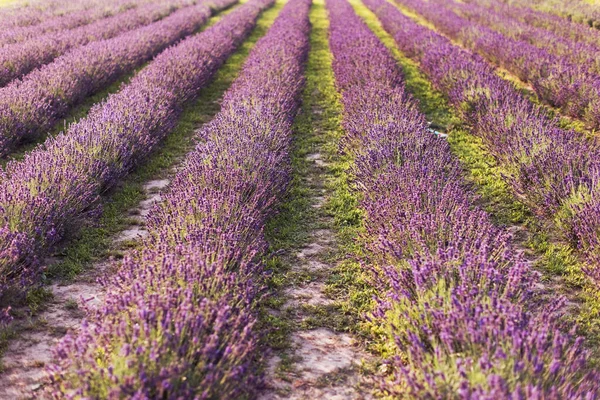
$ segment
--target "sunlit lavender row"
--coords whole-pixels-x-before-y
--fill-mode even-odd
[[[591,275],[596,277],[598,255],[600,250],[597,237],[600,225],[600,215],[593,211],[599,208],[597,192],[598,174],[600,170],[600,149],[597,140],[587,138],[581,133],[559,128],[558,121],[550,117],[542,107],[535,105],[516,90],[511,83],[498,77],[492,67],[479,57],[454,45],[446,38],[420,25],[401,13],[393,5],[369,0],[367,4],[376,12],[385,27],[394,37],[399,47],[408,55],[418,60],[422,69],[437,87],[448,95],[450,100],[473,127],[472,132],[482,138],[487,149],[502,167],[505,177],[516,197],[525,204],[537,215],[559,230],[564,238],[588,255],[591,261]]]
[[[55,138],[48,139],[44,145],[27,154],[23,160],[9,162],[2,174],[0,185],[1,224],[0,235],[0,278],[3,295],[12,284],[25,286],[37,277],[43,260],[39,258],[60,241],[71,228],[96,215],[99,210],[97,206],[98,195],[114,185],[153,150],[173,128],[184,103],[197,95],[227,58],[249,33],[258,14],[267,4],[252,2],[228,15],[219,24],[172,47],[163,52],[118,92],[93,108],[87,117],[70,126],[68,130]]]
[[[600,76],[588,72],[590,66],[585,63],[573,63],[568,57],[555,55],[543,48],[539,48],[523,40],[502,35],[486,26],[461,17],[446,7],[445,1],[398,0],[399,3],[409,7],[435,24],[436,29],[486,57],[498,65],[510,71],[523,81],[530,83],[541,98],[553,106],[561,108],[567,115],[584,119],[588,125],[597,129],[600,125]],[[509,29],[509,23],[504,22],[504,28]],[[489,17],[487,13],[481,19]],[[546,42],[550,42],[550,38],[545,38]]]
[[[0,154],[6,155],[20,141],[34,138],[38,134],[50,129],[71,107],[95,92],[104,88],[114,80],[146,61],[169,45],[192,33],[208,20],[211,13],[211,2],[207,1],[198,5],[183,8],[159,21],[123,34],[112,39],[95,42],[71,51],[55,60],[51,63],[0,89]],[[213,9],[217,11],[232,4],[232,2],[221,2]]]
[[[535,27],[515,19],[515,14],[510,7],[496,7],[496,9],[480,6],[474,2],[467,4],[453,2],[438,3],[454,12],[458,15],[475,23],[480,24],[500,33],[508,38],[516,40],[520,44],[524,42],[544,50],[553,55],[560,58],[565,58],[572,64],[579,64],[592,73],[597,75],[600,71],[600,61],[593,55],[599,51],[599,44],[590,44],[563,37],[545,29]],[[600,35],[600,31],[588,30],[587,36],[592,38],[596,32]],[[497,6],[503,4],[493,3]],[[531,51],[531,47],[526,48]]]
[[[24,5],[17,3],[17,7],[0,7],[0,27],[2,31],[0,35],[2,44],[16,42],[35,35],[35,27],[40,27],[38,33],[49,32],[62,29],[66,29],[90,22],[95,18],[109,15],[120,10],[123,11],[149,1],[133,0],[82,0],[66,2],[59,0],[45,1],[33,1]]]
[[[54,32],[36,37],[29,40],[0,47],[0,86],[4,86],[11,81],[24,75],[36,68],[48,63],[69,50],[97,40],[108,39],[135,28],[149,24],[171,13],[176,8],[185,5],[189,0],[173,0],[163,3],[152,3],[140,6],[77,28],[58,32]]]
[[[574,21],[587,27],[592,27],[596,29],[600,29],[600,8],[597,2],[595,5],[593,1],[573,1],[565,2],[561,0],[537,0],[532,2],[527,0],[510,0],[510,5],[517,5],[525,7],[530,7],[541,12],[555,16],[559,16],[564,20]]]
[[[484,6],[501,14],[527,24],[533,27],[543,28],[548,31],[564,38],[574,40],[576,46],[584,44],[588,44],[596,46],[600,46],[600,30],[594,30],[584,25],[557,16],[534,10],[524,6],[523,4],[519,5],[512,4],[509,6],[505,2],[497,0],[466,0],[465,3],[470,4],[476,4]]]
[[[145,241],[143,249],[127,257],[120,267],[118,275],[104,282],[108,290],[106,303],[75,336],[66,338],[56,351],[60,362],[51,369],[55,398],[76,394],[84,397],[117,399],[132,396],[138,398],[251,398],[261,378],[257,362],[260,358],[255,316],[252,309],[261,290],[263,269],[260,259],[266,248],[263,232],[266,221],[274,212],[274,205],[285,191],[290,179],[290,147],[292,136],[292,122],[299,105],[298,99],[303,86],[303,66],[308,50],[310,0],[289,0],[266,35],[257,42],[238,77],[224,96],[220,113],[198,133],[200,144],[187,157],[183,168],[175,177],[162,202],[149,212],[150,238]],[[270,1],[252,0],[248,3],[265,5]],[[127,366],[114,370],[113,365]]]
[[[415,102],[405,91],[395,60],[379,40],[356,15],[346,0],[328,0],[331,23],[330,40],[334,61],[333,67],[344,107],[345,149],[353,154],[354,164],[351,170],[365,216],[366,233],[371,240],[372,261],[377,265],[379,307],[375,316],[381,320],[400,352],[390,363],[394,366],[393,376],[382,382],[382,390],[396,398],[407,394],[412,398],[469,398],[488,399],[511,398],[593,398],[598,395],[597,374],[584,372],[588,355],[581,347],[582,339],[561,333],[551,306],[539,311],[533,301],[535,276],[512,245],[510,235],[494,226],[486,213],[475,206],[476,197],[466,188],[461,165],[451,153],[447,141],[428,132],[426,119],[418,110]],[[368,0],[374,8],[385,0]]]
[[[110,1],[103,4],[96,4],[85,2],[81,2],[81,6],[86,5],[79,11],[76,7],[72,12],[64,11],[54,17],[51,16],[31,25],[13,27],[0,32],[0,45],[5,45],[20,42],[40,36],[41,34],[66,30],[79,27],[127,10],[135,7],[141,3],[134,0],[121,0],[117,1]],[[18,15],[4,16],[0,15],[0,27],[4,21],[14,21],[19,19]],[[56,11],[56,5],[52,8]],[[30,12],[36,12],[31,9]]]

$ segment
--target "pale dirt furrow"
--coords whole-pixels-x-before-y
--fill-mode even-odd
[[[344,400],[372,398],[365,378],[361,373],[364,364],[371,361],[372,357],[363,349],[361,344],[349,333],[338,331],[325,322],[313,321],[320,310],[329,313],[336,313],[335,300],[329,297],[327,290],[327,281],[334,269],[336,263],[331,261],[331,256],[336,250],[336,237],[333,227],[333,218],[327,215],[323,208],[330,195],[326,187],[326,181],[331,178],[325,158],[320,152],[316,151],[305,157],[309,167],[303,180],[310,189],[310,205],[316,212],[316,222],[310,224],[309,240],[300,249],[284,257],[291,275],[303,277],[293,280],[292,284],[282,290],[281,295],[286,301],[277,313],[288,316],[294,329],[289,338],[290,348],[286,353],[293,361],[292,367],[282,371],[280,367],[282,356],[276,353],[271,356],[267,363],[266,379],[267,385],[266,390],[258,397],[262,400],[295,399],[331,399]]]

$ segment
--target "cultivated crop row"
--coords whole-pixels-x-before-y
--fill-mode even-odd
[[[522,7],[530,7],[548,14],[554,14],[570,21],[574,21],[600,30],[600,9],[597,4],[590,4],[590,2],[582,1],[577,1],[565,2],[561,0],[538,0],[534,2],[526,0],[512,0],[511,3],[520,5]]]
[[[579,24],[557,16],[544,13],[523,6],[519,6],[515,4],[507,5],[504,2],[496,0],[466,0],[465,3],[482,5],[503,15],[525,23],[529,25],[545,29],[558,35],[576,42],[585,43],[596,46],[600,46],[600,31],[591,29],[587,26]]]
[[[241,398],[253,392],[259,376],[253,363],[260,357],[254,316],[252,311],[254,300],[260,291],[262,268],[260,258],[266,247],[262,233],[267,219],[274,213],[273,205],[284,192],[290,180],[290,150],[293,121],[304,82],[303,69],[308,50],[310,0],[290,0],[265,37],[258,41],[239,75],[225,95],[220,113],[198,133],[199,145],[189,154],[162,201],[151,210],[148,218],[150,235],[140,251],[125,259],[116,276],[107,281],[106,303],[78,333],[65,339],[56,351],[60,362],[52,368],[53,390],[57,399],[74,393],[84,397],[113,399],[128,398]],[[238,14],[239,30],[249,23],[251,14],[247,8]],[[255,7],[263,7],[272,2],[261,0],[251,0]],[[237,29],[227,23],[216,29]]]
[[[386,29],[394,38],[399,47],[405,54],[418,60],[422,69],[429,77],[437,88],[448,95],[450,101],[461,112],[464,119],[471,124],[473,133],[481,138],[487,149],[497,160],[513,193],[539,217],[552,224],[576,247],[583,251],[596,266],[600,256],[598,234],[600,230],[600,199],[597,195],[600,166],[600,148],[597,141],[585,138],[579,133],[560,129],[556,120],[550,118],[542,107],[534,105],[524,97],[508,82],[498,77],[493,68],[479,57],[453,45],[449,40],[411,20],[390,4],[377,0],[367,0],[366,4],[377,14]],[[590,271],[596,278],[597,272]]]
[[[103,6],[96,5],[85,9],[67,13],[54,17],[46,18],[33,25],[20,26],[3,29],[0,33],[0,45],[4,45],[19,42],[39,36],[44,33],[55,32],[74,28],[91,23],[99,19],[108,17],[119,13],[136,6],[136,1],[119,1],[117,2],[108,2]],[[12,15],[9,19],[13,20],[17,17]]]
[[[355,158],[351,171],[365,217],[367,244],[378,286],[376,319],[385,326],[399,353],[391,362],[392,378],[382,383],[383,390],[395,398],[468,398],[487,399],[510,398],[594,398],[598,393],[597,374],[588,371],[587,352],[581,348],[581,339],[560,332],[553,313],[554,304],[540,310],[534,302],[534,285],[537,278],[511,244],[509,234],[493,225],[487,213],[475,206],[476,197],[466,186],[458,160],[453,156],[446,141],[428,132],[426,120],[404,88],[401,75],[392,55],[357,16],[346,0],[327,0],[331,21],[330,45],[334,58],[333,68],[344,106],[343,125],[347,134],[343,148]],[[369,0],[368,4],[382,15],[394,17],[383,0]],[[422,37],[408,36],[431,51],[436,47]],[[448,61],[437,59],[439,66]]]
[[[24,4],[17,8],[13,7],[6,7],[0,8],[0,27],[3,31],[0,35],[6,35],[10,38],[13,34],[8,31],[14,31],[15,36],[18,37],[30,27],[36,25],[43,29],[46,24],[50,27],[50,32],[53,28],[54,24],[60,28],[62,18],[70,19],[69,15],[81,12],[89,11],[94,12],[93,9],[104,10],[107,16],[119,10],[125,10],[139,4],[141,0],[92,0],[94,1],[81,0],[66,2],[59,0],[48,1]]]
[[[111,39],[97,42],[75,49],[58,58],[51,63],[10,84],[0,90],[0,155],[6,155],[20,140],[31,138],[49,128],[75,104],[95,92],[101,89],[121,75],[132,70],[172,43],[192,33],[207,21],[211,13],[209,1],[194,6],[186,7],[159,21]],[[219,1],[214,8],[218,10],[231,5],[232,1]]]
[[[509,38],[531,44],[559,58],[566,58],[570,63],[582,65],[589,72],[596,75],[600,74],[600,61],[595,55],[600,49],[598,45],[593,45],[568,39],[542,28],[534,27],[519,21],[506,14],[475,4],[469,4],[450,2],[438,3],[439,4],[474,23],[483,25],[496,31]],[[588,30],[593,33],[600,33],[598,30]],[[502,11],[509,8],[505,7]]]
[[[590,126],[595,128],[600,127],[600,79],[598,75],[589,73],[586,65],[572,63],[566,58],[556,56],[525,41],[512,39],[481,25],[471,22],[434,2],[425,2],[417,0],[398,0],[398,4],[403,4],[433,22],[437,28],[446,35],[486,57],[490,61],[508,70],[524,81],[531,83],[539,97],[551,105],[560,108],[570,116],[581,118]]]
[[[47,140],[44,145],[27,154],[22,161],[10,161],[0,177],[0,295],[5,295],[9,286],[25,286],[38,275],[41,262],[37,257],[59,241],[84,218],[96,214],[98,195],[112,186],[150,153],[172,129],[184,103],[195,96],[252,29],[260,12],[273,2],[259,0],[250,2],[227,16],[215,26],[164,51],[118,92],[108,97],[106,101],[93,107],[87,117],[70,126],[66,132]],[[220,6],[230,2],[226,0]]]
[[[48,63],[73,48],[98,40],[111,38],[125,32],[153,22],[171,13],[177,8],[189,3],[187,0],[170,0],[166,2],[147,4],[107,18],[101,19],[93,23],[73,29],[42,35],[26,41],[0,47],[0,86],[4,86],[14,79],[20,77],[38,67]]]

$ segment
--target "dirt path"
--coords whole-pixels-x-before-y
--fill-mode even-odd
[[[329,207],[334,196],[336,174],[337,138],[339,127],[339,110],[335,109],[335,92],[328,41],[328,22],[323,0],[315,0],[310,16],[312,26],[311,47],[306,72],[307,80],[302,110],[296,119],[295,138],[293,157],[294,177],[289,199],[273,229],[280,268],[275,269],[277,288],[273,307],[267,311],[277,320],[268,322],[267,329],[278,329],[285,332],[268,344],[273,350],[267,360],[265,383],[266,387],[258,398],[262,400],[291,399],[371,399],[368,366],[373,364],[373,357],[364,350],[362,342],[355,339],[353,321],[342,311],[341,298],[335,298],[330,286],[338,264],[342,261],[334,217]]]
[[[285,301],[279,312],[288,317],[294,330],[290,336],[290,348],[285,357],[290,359],[292,363],[282,370],[282,355],[275,354],[268,361],[267,379],[268,389],[258,398],[263,400],[278,399],[361,399],[370,398],[361,375],[362,364],[371,358],[353,338],[351,334],[338,331],[331,323],[340,311],[327,293],[327,281],[335,266],[331,261],[331,255],[336,249],[336,240],[333,228],[333,218],[326,215],[323,206],[330,195],[326,187],[326,181],[331,178],[331,173],[318,148],[306,156],[308,166],[306,175],[302,177],[304,182],[310,189],[310,206],[314,209],[315,221],[309,225],[308,239],[306,244],[298,250],[282,258],[289,266],[290,285],[285,288],[281,294]]]

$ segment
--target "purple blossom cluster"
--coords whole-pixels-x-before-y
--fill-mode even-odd
[[[573,63],[569,58],[555,55],[544,48],[539,48],[526,41],[508,37],[487,27],[460,17],[445,7],[445,1],[398,0],[398,4],[403,4],[434,23],[437,29],[452,39],[457,40],[466,47],[481,54],[492,63],[506,69],[522,80],[530,83],[539,97],[550,105],[557,107],[570,116],[583,119],[591,128],[600,128],[600,75],[589,73],[589,65]]]
[[[48,63],[72,49],[99,40],[108,39],[128,31],[153,22],[173,12],[175,8],[189,3],[189,0],[171,0],[164,2],[150,3],[80,27],[46,34],[21,42],[7,45],[0,47],[0,87],[6,85],[11,81],[24,75],[36,68]]]
[[[536,297],[537,275],[512,246],[510,234],[493,225],[487,213],[475,206],[477,198],[464,181],[461,164],[452,154],[446,141],[428,131],[426,121],[412,97],[406,92],[401,74],[392,55],[360,19],[346,0],[327,0],[330,22],[330,43],[337,86],[342,96],[344,137],[343,148],[354,160],[350,170],[360,206],[364,211],[368,255],[379,292],[376,299],[379,305],[374,316],[387,330],[399,353],[390,361],[392,375],[381,382],[382,391],[394,398],[439,399],[591,399],[599,396],[598,375],[589,369],[588,354],[574,332],[562,333],[558,316],[562,300],[540,306]],[[367,4],[381,15],[393,15],[394,8],[383,0],[367,0]],[[431,43],[416,36],[410,38],[429,48]]]
[[[515,196],[539,217],[555,228],[577,248],[587,255],[592,265],[589,272],[593,278],[600,279],[596,261],[600,260],[600,244],[598,240],[600,233],[600,198],[597,194],[600,171],[600,146],[597,140],[586,138],[577,132],[560,129],[557,120],[550,118],[543,108],[533,104],[516,90],[513,85],[497,76],[493,68],[480,57],[454,45],[446,38],[414,22],[390,4],[376,0],[369,0],[365,3],[377,14],[384,27],[394,38],[400,49],[409,56],[419,61],[421,69],[426,73],[437,88],[448,95],[449,100],[471,126],[471,132],[481,138],[486,148],[495,158],[503,170],[504,177]],[[409,0],[397,0],[415,7],[422,3]]]
[[[87,116],[69,127],[67,131],[47,140],[44,144],[27,154],[22,161],[10,161],[0,175],[0,297],[5,297],[11,287],[26,286],[38,276],[42,263],[37,259],[85,219],[98,213],[98,196],[116,183],[158,146],[161,141],[174,127],[183,104],[194,97],[206,85],[217,70],[250,32],[259,13],[272,2],[254,1],[228,15],[220,22],[202,33],[188,38],[161,53],[118,92],[109,96],[107,100],[93,107]],[[230,4],[232,0],[221,0],[213,2],[218,8]]]
[[[90,315],[90,319],[79,332],[67,336],[55,351],[59,362],[50,368],[54,398],[153,399],[226,399],[251,398],[261,379],[254,364],[260,357],[253,305],[260,292],[262,268],[260,259],[266,248],[263,232],[266,221],[274,212],[273,205],[285,191],[290,180],[290,151],[293,119],[297,111],[304,82],[303,69],[309,46],[309,19],[310,0],[289,0],[264,38],[257,42],[238,77],[224,96],[220,113],[198,133],[199,144],[188,156],[161,201],[148,214],[150,237],[144,241],[142,249],[126,257],[115,276],[104,281],[107,291],[105,305]],[[264,7],[273,1],[251,0],[245,7]],[[246,8],[241,15],[249,19],[251,14]]]
[[[52,127],[72,106],[86,97],[101,89],[121,75],[130,71],[179,39],[191,34],[207,21],[211,13],[208,3],[203,2],[198,5],[186,7],[159,21],[126,33],[111,39],[94,42],[82,47],[75,49],[56,59],[51,63],[0,89],[0,155],[6,155],[19,141],[32,138],[43,131]],[[221,7],[232,5],[231,2],[222,2]],[[166,2],[162,5],[167,9],[170,5]]]
[[[89,7],[79,7],[83,9],[68,12],[57,16],[50,16],[39,21],[39,23],[30,25],[7,27],[0,32],[0,45],[12,44],[36,37],[46,33],[76,28],[93,22],[99,19],[107,17],[119,13],[136,6],[136,2],[131,0],[120,0],[107,2],[102,6],[96,4]],[[2,18],[6,18],[12,21],[19,18],[17,15],[5,16],[0,15],[0,27],[4,28]],[[35,20],[30,12],[39,13],[40,10],[25,9],[23,17],[24,19],[26,14],[30,19]]]

